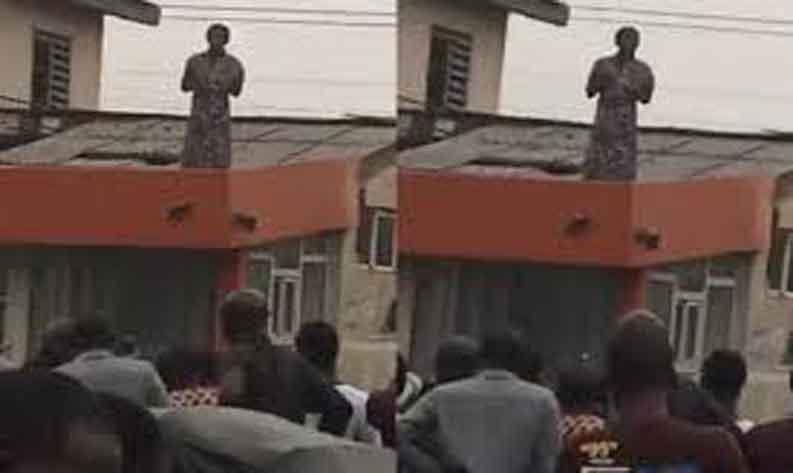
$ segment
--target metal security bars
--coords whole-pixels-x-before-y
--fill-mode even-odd
[[[63,109],[68,108],[71,77],[71,40],[66,37],[38,30],[34,34],[34,50],[32,88],[32,103],[34,107],[57,109]]]

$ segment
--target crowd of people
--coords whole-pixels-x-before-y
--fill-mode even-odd
[[[151,361],[142,360],[133,338],[117,336],[108,320],[87,316],[53,322],[44,332],[37,355],[22,368],[4,364],[0,369],[0,472],[188,473],[270,471],[275,469],[242,467],[243,459],[272,466],[273,462],[259,451],[249,455],[250,450],[277,450],[286,437],[299,444],[323,444],[328,441],[311,435],[325,435],[381,449],[395,446],[395,423],[382,421],[390,415],[393,419],[395,409],[387,409],[389,401],[396,405],[393,387],[371,394],[350,385],[340,383],[335,376],[340,340],[333,326],[323,322],[306,323],[296,338],[294,349],[273,344],[267,334],[268,311],[265,296],[256,290],[241,290],[230,293],[219,309],[221,329],[230,349],[218,354],[205,347],[174,347]],[[234,457],[219,464],[216,453],[239,458],[235,467]],[[182,438],[174,440],[168,435],[178,431]],[[186,444],[204,442],[199,449]]]
[[[261,451],[310,432],[373,451],[395,451],[398,473],[625,473],[780,473],[793,471],[793,451],[784,447],[793,437],[793,417],[756,425],[740,416],[738,406],[747,377],[747,364],[739,352],[719,349],[707,356],[698,382],[677,373],[667,330],[658,316],[640,310],[619,319],[600,360],[587,355],[545,367],[541,355],[532,351],[519,332],[507,329],[487,332],[478,340],[459,335],[442,342],[436,356],[432,382],[413,374],[399,355],[394,380],[384,389],[370,393],[338,380],[339,335],[333,326],[322,321],[303,324],[292,347],[274,345],[267,335],[267,307],[265,297],[255,289],[231,292],[219,308],[220,328],[230,347],[220,355],[206,348],[173,348],[150,362],[142,360],[133,338],[117,336],[108,321],[87,316],[52,323],[43,335],[38,355],[23,367],[0,366],[0,472],[57,472],[188,473],[272,471],[239,466],[245,460],[265,462]],[[220,454],[240,460],[235,467],[217,460]],[[331,471],[322,459],[313,461],[323,471]]]
[[[587,355],[554,366],[551,376],[517,331],[505,330],[487,333],[478,341],[458,336],[442,344],[436,356],[435,383],[430,387],[405,389],[412,395],[400,398],[397,426],[400,473],[484,473],[488,472],[589,473],[774,473],[793,472],[793,450],[785,448],[793,439],[793,419],[781,415],[779,420],[757,425],[739,416],[738,405],[747,377],[746,361],[738,351],[716,350],[704,361],[698,382],[675,372],[676,356],[665,324],[649,311],[636,311],[618,320],[601,361]]]

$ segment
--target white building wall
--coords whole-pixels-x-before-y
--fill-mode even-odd
[[[103,38],[103,19],[102,15],[75,8],[56,0],[0,0],[0,43],[3,53],[3,64],[0,68],[0,94],[28,101],[31,97],[34,29],[38,29],[71,38],[72,44],[70,97],[70,108],[95,109],[99,108],[101,65]],[[1,100],[0,107],[23,106]]]
[[[485,2],[467,2],[455,0],[399,0],[398,40],[398,82],[400,105],[407,107],[414,101],[424,101],[426,97],[426,78],[430,54],[431,30],[433,25],[468,34],[473,38],[471,73],[469,85],[468,110],[476,112],[497,113],[499,106],[508,12],[487,6]]]

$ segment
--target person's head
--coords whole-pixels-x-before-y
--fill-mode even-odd
[[[717,350],[710,354],[703,364],[701,383],[702,387],[713,395],[719,402],[734,403],[739,399],[747,378],[747,367],[743,356],[738,352],[730,350]]]
[[[28,365],[28,367],[37,368],[53,368],[69,361],[76,355],[74,346],[73,345],[75,320],[70,318],[61,318],[53,321],[46,325],[42,333],[40,349],[34,358]]]
[[[640,44],[640,33],[635,27],[627,26],[619,29],[615,36],[615,42],[621,54],[633,57]]]
[[[604,398],[604,386],[602,374],[591,361],[580,359],[574,362],[563,364],[557,372],[557,380],[556,395],[562,409],[565,413],[594,413],[600,408]]]
[[[545,373],[545,364],[543,356],[539,351],[526,347],[525,352],[526,361],[525,362],[525,373],[524,377],[526,381],[537,384],[544,384],[548,382],[544,375]]]
[[[220,381],[218,361],[214,353],[208,351],[189,348],[172,348],[159,355],[156,361],[156,367],[169,392],[187,389],[199,386],[216,386]]]
[[[479,364],[477,343],[471,338],[464,336],[455,336],[443,342],[438,349],[435,359],[435,378],[437,383],[442,384],[466,378],[475,374]]]
[[[494,330],[484,334],[480,342],[479,356],[483,368],[498,369],[506,370],[520,376],[525,373],[526,350],[522,339],[518,333],[512,330],[504,329],[500,330]]]
[[[230,40],[230,29],[225,25],[217,23],[209,27],[206,34],[206,38],[212,51],[217,52],[223,51]]]
[[[118,341],[116,351],[117,355],[125,357],[136,357],[140,356],[140,350],[138,346],[137,339],[134,335],[130,334],[124,334]]]
[[[234,291],[228,294],[222,303],[219,310],[223,335],[232,345],[255,343],[265,334],[268,317],[267,300],[263,293],[255,289],[244,289]]]
[[[654,318],[637,316],[621,321],[618,325],[607,347],[607,362],[608,378],[618,398],[624,396],[641,394],[654,391],[668,391],[675,388],[678,379],[674,369],[675,354],[668,340],[668,330]]]
[[[114,350],[118,339],[115,332],[110,324],[107,320],[97,317],[85,317],[76,321],[73,328],[72,344],[76,353],[79,353],[92,350]]]
[[[122,445],[97,397],[77,382],[64,376],[45,371],[0,373],[0,468],[0,472],[9,473],[122,473]]]
[[[332,379],[335,376],[336,364],[339,351],[339,338],[335,327],[325,322],[319,321],[303,324],[295,340],[295,345],[298,352],[321,372]]]
[[[122,442],[123,460],[122,473],[166,473],[168,459],[164,442],[156,419],[145,409],[130,401],[111,394],[96,394],[106,412],[111,425]]]

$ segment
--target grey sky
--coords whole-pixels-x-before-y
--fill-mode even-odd
[[[644,35],[640,56],[653,66],[659,83],[654,103],[641,109],[641,124],[686,126],[706,129],[759,131],[768,129],[793,131],[790,107],[793,102],[793,38],[672,29],[639,25]],[[234,34],[231,50],[245,61],[249,75],[248,89],[234,105],[235,113],[281,115],[393,114],[396,85],[396,30],[392,28],[353,28],[232,23]],[[510,20],[502,97],[502,113],[590,121],[595,105],[583,97],[583,86],[593,59],[612,52],[612,37],[617,25],[576,21],[575,16],[615,16],[581,10],[577,6],[608,6],[793,19],[793,3],[789,0],[663,0],[571,0],[575,17],[567,28],[558,28],[515,16]],[[166,19],[157,30],[115,20],[108,21],[103,96],[104,108],[181,112],[187,111],[188,98],[177,90],[184,58],[204,47],[203,34],[207,21],[185,22]],[[395,11],[395,0],[273,0],[265,6],[329,9],[357,9]],[[686,22],[793,32],[793,27],[692,20]],[[617,19],[681,22],[685,20],[620,14]],[[177,0],[179,4],[218,5],[214,0]],[[262,4],[248,0],[224,0],[223,6]],[[207,15],[203,12],[166,10],[166,14]],[[336,18],[349,20],[390,21],[386,18]],[[322,19],[318,17],[277,15],[281,18]],[[231,16],[235,13],[209,12]]]
[[[233,30],[232,43],[228,49],[244,61],[248,75],[247,87],[242,96],[233,103],[233,113],[243,115],[291,115],[316,116],[345,114],[394,115],[396,76],[396,28],[329,27],[240,23],[229,22]],[[158,112],[186,113],[190,99],[178,90],[183,63],[189,55],[205,49],[204,33],[209,21],[186,22],[165,18],[157,29],[109,19],[107,27],[102,102],[103,108]],[[248,0],[166,0],[160,5],[175,4],[275,7],[396,11],[395,0],[274,0],[266,3]],[[393,22],[393,17],[324,17],[286,14],[182,11],[165,9],[163,13],[202,16],[235,16],[308,20],[329,19],[348,21]]]
[[[657,78],[657,92],[654,103],[640,110],[640,122],[644,124],[684,126],[709,129],[759,131],[768,129],[793,131],[793,79],[793,37],[757,36],[639,26],[643,34],[643,45],[638,54],[654,68]],[[510,22],[502,98],[502,113],[590,121],[594,112],[594,103],[586,100],[583,93],[586,77],[593,59],[613,51],[613,34],[618,25],[572,21],[567,28],[552,27],[514,16]],[[604,6],[776,18],[793,20],[793,3],[789,0],[687,0],[663,1],[641,0],[622,1],[572,0],[574,14],[590,17],[606,15],[576,9],[576,5]],[[707,21],[710,25],[750,27],[756,29],[772,29],[793,33],[793,27]],[[700,23],[704,20],[684,20],[623,15],[618,18]]]

